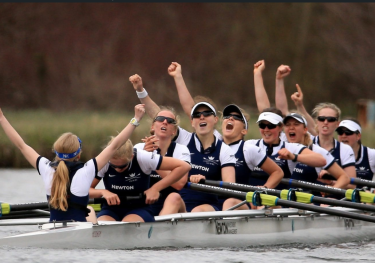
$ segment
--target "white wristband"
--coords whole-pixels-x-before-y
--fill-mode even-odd
[[[141,92],[136,91],[138,98],[142,99],[148,96],[148,95],[147,91],[143,88],[143,91]]]

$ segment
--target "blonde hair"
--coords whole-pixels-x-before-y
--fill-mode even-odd
[[[160,110],[154,116],[152,121],[154,122],[155,119],[161,111],[167,111],[171,112],[174,116],[174,118],[176,122],[176,123],[172,125],[174,125],[177,132],[178,125],[179,127],[180,120],[180,116],[179,116],[174,108],[169,106],[160,106]],[[150,129],[150,134],[153,135],[154,135],[154,130],[152,129]]]
[[[131,160],[133,152],[133,145],[130,139],[129,139],[119,148],[118,148],[112,156],[112,158],[117,159],[126,159],[129,161]],[[109,137],[111,138],[110,140],[107,144],[107,146],[109,146],[115,138],[114,136]]]
[[[52,208],[63,210],[61,211],[66,211],[68,207],[67,194],[67,188],[70,184],[69,171],[64,161],[61,161],[62,159],[57,156],[55,158],[56,161],[60,161],[55,171],[52,181],[51,194],[49,202]],[[55,142],[53,146],[53,152],[64,153],[68,154],[77,151],[80,147],[80,143],[77,136],[72,133],[68,132],[61,135]],[[78,160],[80,156],[81,152],[76,156],[69,159],[63,159],[71,162]]]
[[[313,115],[316,119],[318,116],[320,111],[325,108],[329,108],[335,111],[337,116],[336,116],[339,121],[341,113],[341,112],[340,108],[335,105],[335,104],[327,102],[323,102],[316,105],[312,112],[312,117]]]

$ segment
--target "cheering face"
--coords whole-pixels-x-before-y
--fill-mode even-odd
[[[265,143],[268,144],[277,144],[280,142],[279,135],[282,130],[282,127],[277,125],[273,125],[273,124],[265,120],[262,120],[262,121],[258,123],[260,132]]]
[[[174,114],[172,112],[165,110],[159,112],[153,123],[151,127],[154,131],[154,134],[159,138],[172,138],[176,133],[176,122]]]
[[[212,133],[214,129],[215,124],[217,123],[218,119],[214,114],[214,112],[208,107],[203,105],[198,107],[197,107],[194,112],[192,118],[192,126],[195,130],[198,136],[199,135],[206,135]]]
[[[317,118],[317,122],[318,134],[321,135],[333,135],[335,131],[339,124],[338,117],[337,119],[337,114],[333,109],[329,108],[325,108],[320,110]]]
[[[288,118],[284,126],[284,131],[287,137],[288,141],[288,142],[295,143],[302,143],[304,137],[307,131],[307,129],[304,125],[304,124],[299,122],[293,118]]]
[[[241,115],[240,115],[236,112],[232,112],[227,116],[223,116],[222,127],[222,134],[224,138],[226,138],[236,140],[242,139],[243,137],[247,132],[245,128],[245,124],[243,120]]]
[[[361,139],[361,135],[359,132],[358,134],[347,129],[342,127],[339,128],[343,131],[342,135],[338,134],[338,141],[342,142],[343,143],[347,144],[353,148],[357,145],[358,145],[358,141]]]

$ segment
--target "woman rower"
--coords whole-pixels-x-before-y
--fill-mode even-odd
[[[203,97],[197,97],[195,102],[191,97],[185,97],[188,101],[186,102],[180,101],[185,113],[191,118],[191,124],[195,131],[194,133],[189,132],[179,126],[175,140],[176,142],[187,146],[191,154],[191,158],[192,168],[189,173],[189,180],[194,183],[198,183],[201,179],[220,180],[228,182],[235,182],[235,159],[230,147],[220,140],[221,136],[216,130],[215,126],[218,121],[216,110],[212,101]],[[183,188],[180,193],[186,205],[187,212],[217,211],[221,210],[217,195],[205,193]],[[168,74],[174,78],[177,90],[187,90],[181,71],[181,67],[178,63],[174,62],[168,67]],[[147,93],[142,102],[144,102],[149,115],[152,112],[157,112],[159,108],[151,99]]]
[[[162,107],[152,118],[153,120],[150,132],[153,136],[143,139],[144,143],[139,143],[134,146],[138,149],[143,149],[147,151],[153,151],[163,156],[173,157],[184,161],[190,164],[190,152],[186,146],[172,141],[177,132],[179,118],[174,109],[170,107]],[[182,213],[186,212],[186,206],[178,192],[184,187],[187,181],[188,173],[186,173],[179,181],[163,190],[160,192],[161,196],[154,204],[150,205],[150,208],[154,216],[176,213]],[[146,92],[143,86],[142,78],[136,74],[128,78],[141,101],[143,100],[142,92]],[[161,180],[167,174],[160,171],[153,171],[150,179],[151,186]]]
[[[290,66],[282,65],[277,69],[276,76],[276,98],[275,96],[276,106],[281,108],[285,114],[288,114],[288,118],[284,118],[285,130],[284,136],[286,140],[290,142],[304,142],[303,144],[308,146],[314,151],[319,152],[326,157],[327,164],[323,169],[319,168],[309,167],[302,164],[298,164],[292,175],[292,179],[298,179],[313,182],[318,177],[318,182],[323,182],[335,187],[342,188],[348,187],[349,179],[347,172],[352,170],[352,168],[342,169],[340,165],[330,164],[332,159],[331,154],[327,154],[328,149],[324,149],[324,148],[315,143],[310,146],[310,141],[316,139],[311,134],[311,133],[315,134],[315,123],[311,116],[307,112],[303,103],[303,94],[300,86],[296,83],[297,91],[291,95],[291,98],[294,102],[298,110],[303,112],[299,114],[295,112],[290,114],[289,115],[288,105],[286,98],[284,84],[284,79],[291,71],[289,67]],[[334,104],[322,104],[323,113],[327,112],[328,114],[339,115],[340,111]],[[322,179],[327,172],[338,180],[334,181]],[[326,130],[329,130],[330,125],[328,122],[325,128],[321,129],[323,136],[327,134]],[[334,120],[336,118],[328,117],[327,122]],[[346,147],[346,152],[350,153],[347,147],[344,146],[344,150]],[[307,114],[307,119],[302,115]],[[310,135],[307,130],[311,131]],[[327,109],[323,109],[326,105]],[[319,111],[317,108],[315,112]]]
[[[130,139],[124,145],[119,148],[110,160],[99,172],[93,181],[90,190],[90,197],[94,198],[103,197],[106,199],[108,204],[103,205],[102,209],[98,214],[98,220],[109,221],[140,222],[154,222],[154,215],[149,206],[157,201],[160,195],[160,191],[177,182],[190,170],[190,165],[184,161],[169,157],[164,157],[154,153],[138,149],[134,149]],[[159,181],[150,187],[150,175],[155,169],[168,174]],[[146,200],[141,199],[130,201],[126,201],[126,196],[136,196],[144,193]],[[106,189],[94,189],[102,178]],[[112,140],[110,140],[107,147],[112,144]],[[133,124],[138,126],[138,123]]]
[[[356,174],[358,178],[369,180],[373,180],[375,169],[375,149],[370,148],[363,145],[361,141],[361,127],[359,123],[356,119],[352,118],[347,118],[340,122],[336,131],[338,135],[338,141],[347,145],[351,146],[354,152],[356,161],[355,165],[356,169]]]
[[[264,184],[265,185],[259,185],[268,188],[275,188],[279,183],[283,177],[283,172],[281,168],[267,156],[263,150],[247,141],[244,140],[244,136],[247,134],[248,128],[248,118],[246,118],[247,113],[235,104],[230,104],[225,107],[223,111],[222,130],[223,141],[228,144],[235,153],[236,161],[236,183],[243,184],[251,184],[250,181],[251,175],[255,168],[255,167],[259,167],[268,174],[270,175]],[[223,204],[222,210],[224,211],[240,203],[242,200],[234,198],[227,198],[229,199],[222,198]],[[251,208],[251,204],[247,203],[235,209],[240,210]]]
[[[25,143],[21,137],[8,121],[0,108],[0,123],[5,133],[12,142],[21,152],[30,164],[36,169],[42,177],[47,197],[50,207],[50,221],[55,221],[72,220],[85,222],[87,214],[87,207],[89,199],[89,189],[97,171],[103,168],[108,162],[117,149],[129,138],[136,127],[130,123],[114,138],[112,144],[105,148],[99,155],[85,163],[79,161],[81,156],[82,148],[81,141],[78,136],[68,132],[61,135],[55,142],[53,146],[53,150],[56,155],[52,162],[46,158],[39,155],[35,150]],[[135,115],[133,120],[140,121],[145,112],[144,105],[140,104],[135,106]]]
[[[268,156],[269,156],[283,169],[285,178],[290,178],[293,171],[297,163],[298,162],[314,167],[324,167],[327,163],[324,157],[320,154],[312,151],[305,146],[299,143],[286,142],[286,141],[279,139],[282,133],[283,123],[283,117],[282,112],[278,109],[270,106],[267,94],[264,87],[262,76],[262,72],[265,68],[265,62],[262,60],[254,64],[254,78],[255,92],[258,109],[261,113],[257,122],[262,136],[262,140],[250,140],[255,144],[259,146],[266,151]],[[261,183],[262,181],[255,179],[254,178],[253,183]]]

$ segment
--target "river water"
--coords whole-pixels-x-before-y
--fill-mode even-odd
[[[75,250],[53,249],[40,249],[28,248],[24,249],[6,248],[0,248],[1,262],[7,263],[18,262],[43,262],[47,263],[58,262],[67,262],[71,263],[80,262],[88,262],[92,263],[99,262],[140,262],[144,263],[151,262],[159,262],[163,263],[182,262],[231,262],[235,263],[244,262],[286,262],[290,263],[301,262],[375,262],[375,241],[371,242],[367,242],[344,243],[336,245],[326,244],[315,246],[285,246],[239,249],[230,248],[226,249],[169,249],[147,250],[95,250],[79,249]],[[0,176],[1,180],[0,189],[0,201],[11,203],[21,203],[46,201],[42,181],[36,170],[32,169],[0,169]],[[0,237],[31,231],[37,230],[36,226],[28,226],[8,227],[0,226]]]

